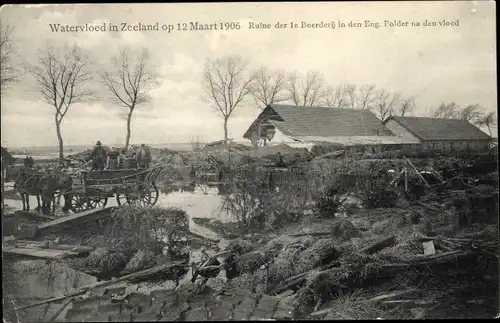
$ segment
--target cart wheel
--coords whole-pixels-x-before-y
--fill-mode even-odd
[[[84,211],[87,209],[86,204],[87,204],[85,198],[80,195],[73,194],[71,201],[71,210],[75,213],[79,213]]]
[[[159,191],[157,187],[153,182],[149,187],[149,192],[148,199],[147,203],[152,206],[154,206],[158,201],[159,195]]]
[[[91,198],[90,196],[87,205],[87,209],[104,208],[107,204],[108,199],[105,195],[105,197],[97,196],[92,196]]]
[[[153,206],[157,203],[159,196],[159,190],[155,184],[151,184],[147,186],[143,185],[135,192],[127,192],[123,194],[116,193],[116,197],[117,203],[119,206],[127,204],[138,205],[143,205],[141,206],[149,205]]]
[[[71,210],[75,213],[79,213],[84,211],[93,209],[98,208],[104,208],[107,203],[107,197],[95,196],[89,196],[73,195],[71,202]]]

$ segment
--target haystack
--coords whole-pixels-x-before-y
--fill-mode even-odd
[[[230,288],[239,289],[253,290],[255,287],[255,276],[250,273],[246,273],[244,274],[239,276],[233,279],[228,283]]]
[[[251,242],[247,240],[241,239],[236,239],[231,241],[230,241],[226,249],[232,252],[232,253],[239,254],[239,255],[247,253],[253,250],[254,249]]]
[[[124,269],[132,255],[132,253],[116,251],[112,252],[103,248],[98,248],[90,253],[89,256],[83,259],[78,259],[68,262],[69,266],[77,270],[102,278],[106,278],[117,277],[122,270]]]
[[[272,264],[269,268],[269,281],[274,284],[278,284],[295,275],[295,271],[294,264],[296,257],[304,250],[297,245],[292,245],[290,246],[285,246],[277,256]]]
[[[283,236],[279,236],[269,241],[263,249],[264,255],[265,253],[266,260],[270,261],[277,257],[285,247],[285,246],[289,246],[299,244],[303,250],[311,246],[316,240],[316,238],[308,236],[300,237],[292,237],[284,235]]]
[[[150,251],[146,250],[140,250],[134,254],[134,255],[127,264],[121,274],[128,274],[140,271],[141,270],[151,268],[156,265],[156,257],[154,253]]]
[[[185,232],[189,230],[189,221],[186,212],[180,209],[176,208],[145,207],[132,205],[126,205],[115,210],[111,215],[112,221],[110,227],[107,228],[107,244],[114,247],[118,246],[132,250],[148,250],[158,254],[167,245],[171,251],[177,250],[178,245],[183,243],[186,239]]]
[[[307,312],[320,299],[324,299],[325,297],[330,295],[330,291],[341,288],[341,282],[348,277],[349,273],[344,271],[343,268],[336,267],[325,271],[320,271],[316,270],[309,273],[306,280],[306,284],[297,292],[294,304],[297,311],[303,313]]]
[[[235,262],[237,271],[241,274],[246,273],[253,273],[263,265],[265,264],[265,258],[263,253],[259,252],[249,252],[235,258]]]
[[[331,231],[332,237],[336,238],[342,241],[348,240],[354,237],[359,237],[360,233],[358,229],[349,221],[344,219],[336,222],[332,224],[330,229]]]
[[[299,254],[295,262],[295,266],[297,273],[301,273],[310,270],[319,266],[323,263],[328,263],[336,259],[338,255],[338,252],[335,245],[335,241],[331,239],[320,239],[310,247],[305,250]]]

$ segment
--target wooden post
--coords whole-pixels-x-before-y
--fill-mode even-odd
[[[404,156],[403,157],[408,164],[412,167],[416,174],[427,187],[431,187],[430,186],[426,180],[424,178],[419,172],[410,160]]]
[[[407,169],[405,166],[403,169],[404,173],[405,183],[405,192],[408,191],[408,174]]]

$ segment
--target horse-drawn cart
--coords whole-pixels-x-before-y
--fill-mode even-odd
[[[104,208],[107,204],[109,198],[115,196],[118,205],[130,204],[149,205],[154,205],[158,202],[159,192],[155,181],[160,172],[160,168],[155,167],[144,169],[127,169],[92,171],[84,171],[73,176],[73,181],[71,205],[72,211],[76,213],[97,208]]]

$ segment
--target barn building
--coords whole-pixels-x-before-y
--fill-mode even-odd
[[[396,136],[380,122],[378,118],[369,110],[364,110],[318,107],[308,107],[274,104],[266,107],[253,122],[245,133],[243,137],[251,141],[253,146],[257,146],[262,142],[268,142],[272,144],[286,144],[293,147],[304,147],[309,149],[316,144],[337,144],[347,147],[351,147],[349,151],[364,152],[375,152],[400,149],[402,145],[407,144],[413,145],[419,143],[418,139],[407,139]]]
[[[412,140],[420,142],[419,149],[421,151],[457,152],[463,151],[476,152],[488,151],[492,138],[487,134],[467,121],[456,119],[446,119],[419,117],[406,117],[392,116],[385,120],[383,124],[396,135],[406,140]]]

